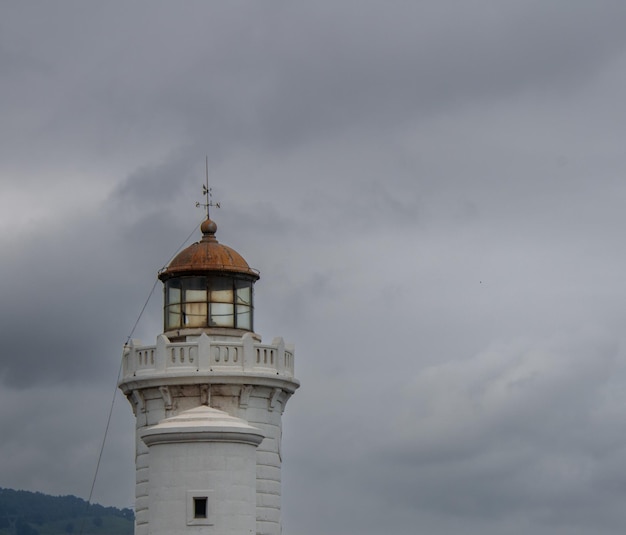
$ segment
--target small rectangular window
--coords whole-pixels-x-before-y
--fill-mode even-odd
[[[207,497],[193,497],[194,505],[194,518],[198,519],[202,519],[207,518]]]
[[[205,489],[206,490],[193,490],[187,491],[186,510],[187,526],[196,526],[205,525],[209,526],[214,525],[214,519],[215,515],[213,510],[212,493],[214,491]]]

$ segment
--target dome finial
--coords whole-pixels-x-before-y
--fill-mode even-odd
[[[200,229],[203,235],[202,241],[217,241],[215,237],[216,229],[217,231],[217,226],[215,222],[207,217],[201,224]]]

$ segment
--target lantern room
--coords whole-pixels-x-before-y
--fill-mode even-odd
[[[204,332],[208,334],[240,334],[232,330],[243,332],[253,331],[253,286],[255,281],[259,279],[259,272],[251,268],[240,254],[231,248],[219,243],[215,236],[217,225],[208,217],[201,225],[202,239],[181,251],[159,275],[159,279],[164,282],[164,334],[172,339],[198,335]]]

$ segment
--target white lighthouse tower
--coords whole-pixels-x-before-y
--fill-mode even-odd
[[[202,238],[178,254],[158,276],[164,284],[164,332],[158,336],[155,345],[144,346],[134,340],[124,349],[122,378],[119,386],[131,403],[136,419],[136,535],[178,535],[203,533],[225,535],[280,535],[281,461],[281,417],[287,401],[300,384],[294,377],[294,351],[280,337],[265,345],[254,331],[253,287],[259,276],[236,251],[218,242],[215,236],[217,227],[208,215],[201,226]]]

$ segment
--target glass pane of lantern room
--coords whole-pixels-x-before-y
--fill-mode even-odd
[[[172,329],[176,329],[181,328],[181,305],[170,305],[166,310],[166,330]]]
[[[216,277],[211,280],[210,302],[214,303],[218,302],[221,303],[233,303],[233,281],[231,278],[221,277]]]
[[[211,303],[210,324],[211,326],[222,327],[234,327],[233,303]]]
[[[247,281],[237,281],[236,300],[237,304],[251,305],[251,283]]]
[[[207,302],[206,277],[190,277],[184,281],[183,288],[184,288],[183,309],[183,322],[185,327],[200,327],[207,326]]]
[[[237,328],[242,329],[248,330],[252,330],[251,319],[251,311],[250,307],[243,305],[237,304]]]
[[[175,304],[180,303],[181,299],[181,294],[180,281],[175,280],[171,280],[166,282],[166,305]]]
[[[184,323],[186,327],[202,327],[207,325],[207,302],[203,303],[188,303],[184,305],[184,311],[183,315],[184,319]]]
[[[181,295],[180,280],[171,280],[166,282],[165,295],[165,329],[167,330],[181,327],[180,303],[181,299]]]

